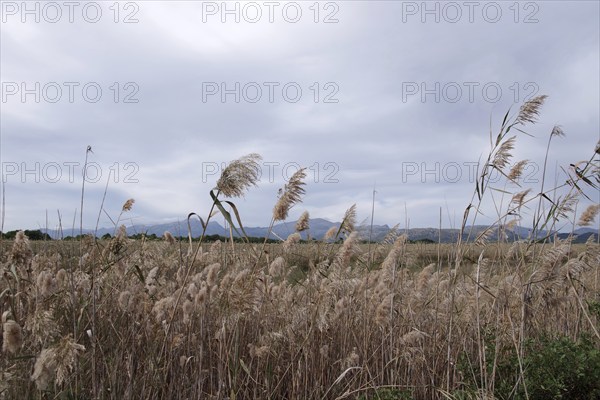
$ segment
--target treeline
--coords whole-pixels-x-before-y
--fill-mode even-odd
[[[24,232],[27,237],[31,240],[53,240],[47,233],[44,233],[40,230],[25,230]],[[5,239],[15,239],[18,230],[8,231],[8,232],[4,233],[0,230],[0,237],[3,237]]]
[[[50,235],[39,230],[25,230],[24,233],[31,241],[46,240],[53,240]],[[139,234],[128,235],[128,238],[139,240],[143,239],[153,241],[157,241],[164,240],[162,236],[158,236],[152,232],[152,234],[138,233]],[[205,242],[213,242],[220,241],[225,242],[230,240],[230,238],[222,235],[215,234],[213,235],[206,235],[204,239]],[[15,238],[17,230],[13,230],[5,233],[0,232],[0,236],[7,240],[11,240]],[[263,243],[265,239],[262,237],[247,237],[249,243]],[[409,240],[409,243],[437,243],[429,239],[420,239],[418,240]],[[82,235],[77,235],[75,236],[65,236],[62,240],[80,240]],[[105,240],[109,240],[113,238],[112,234],[106,233],[100,239]],[[246,242],[244,238],[234,237],[234,243],[242,243]],[[180,241],[187,241],[189,240],[187,236],[173,236]],[[272,239],[267,239],[267,243],[280,243],[280,240]],[[301,240],[300,243],[306,243],[314,241]],[[198,241],[199,237],[191,239],[194,241]],[[361,243],[366,244],[369,242],[367,241],[361,241]],[[343,242],[340,238],[339,243]],[[83,236],[88,236],[88,234]]]
[[[31,241],[46,240],[53,240],[51,236],[39,230],[25,230],[24,233]],[[158,236],[152,232],[152,234],[138,233],[139,234],[128,235],[128,238],[139,240],[143,239],[147,240],[156,241],[164,240],[162,236]],[[204,239],[205,242],[213,242],[220,241],[224,242],[229,240],[231,238],[215,234],[216,235],[206,235]],[[18,230],[14,230],[4,233],[0,230],[0,236],[7,240],[11,240],[15,238]],[[61,240],[79,240],[83,237],[89,236],[89,234],[83,234],[85,235],[66,236]],[[264,242],[264,238],[256,237],[248,237],[248,241],[251,243],[260,243]],[[109,240],[113,238],[112,234],[107,233],[100,237],[101,240]],[[183,241],[187,241],[189,240],[187,236],[173,236],[178,240]],[[234,243],[244,243],[245,239],[234,237]],[[278,243],[278,240],[268,239],[267,243]],[[199,237],[192,238],[193,241],[198,241]]]

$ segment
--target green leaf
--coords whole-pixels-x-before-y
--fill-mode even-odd
[[[230,213],[224,208],[222,203],[221,202],[213,192],[214,191],[210,191],[210,194],[212,198],[214,203],[229,224],[235,231],[239,236],[241,236],[240,232],[238,230],[232,220],[231,217]]]
[[[232,209],[233,210],[240,228],[244,234],[244,237],[248,243],[248,236],[243,227],[243,225],[238,211],[237,208],[233,202],[229,201],[224,201],[224,203],[227,203]]]

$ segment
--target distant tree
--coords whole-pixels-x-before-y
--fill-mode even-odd
[[[52,240],[52,238],[46,233],[44,233],[40,230],[25,230],[24,232],[27,237],[31,240]],[[3,235],[4,238],[10,240],[15,238],[18,231],[17,230],[13,230],[5,233]],[[0,232],[1,235],[3,233],[1,232]]]
[[[9,231],[4,234],[4,238],[10,240],[15,238],[16,236],[17,231]]]
[[[419,239],[414,241],[414,243],[424,243],[429,244],[438,243],[428,238],[422,238],[424,239]]]

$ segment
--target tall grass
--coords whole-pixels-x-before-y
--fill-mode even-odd
[[[165,232],[165,242],[129,239],[123,226],[110,241],[83,238],[79,255],[67,242],[57,241],[36,249],[22,232],[0,256],[0,296],[2,311],[2,357],[0,361],[0,396],[9,399],[209,399],[526,398],[552,398],[554,392],[569,397],[599,394],[590,369],[578,369],[578,393],[566,379],[559,385],[547,385],[533,363],[550,359],[543,346],[578,355],[596,354],[600,341],[599,244],[592,241],[575,248],[569,238],[540,237],[541,232],[551,231],[559,221],[575,219],[574,204],[580,196],[597,197],[600,150],[596,147],[588,161],[571,170],[569,181],[562,186],[510,193],[505,189],[518,178],[519,170],[507,170],[516,139],[508,134],[536,121],[544,96],[527,102],[513,118],[507,113],[498,134],[491,138],[489,155],[483,164],[455,246],[411,245],[395,226],[380,245],[361,246],[356,229],[356,206],[346,210],[341,224],[322,239],[300,244],[297,233],[278,244],[235,244],[182,241]],[[204,228],[217,211],[225,215],[232,230],[244,235],[242,220],[232,200],[257,183],[252,167],[259,157],[251,154],[230,164],[211,193],[213,204],[206,217],[200,219]],[[512,229],[525,204],[534,204],[534,236],[512,243],[502,237],[491,243],[487,231],[466,241],[485,200],[497,204],[497,221],[490,229],[504,234]],[[284,187],[274,202],[273,222],[286,219],[289,209],[301,201],[305,176],[299,172]],[[501,191],[491,186],[489,178],[492,169],[502,172],[508,181]],[[591,225],[597,218],[597,204],[581,213],[580,225]],[[308,213],[296,225],[298,231],[310,231]],[[600,361],[592,356],[583,359],[597,368]],[[122,209],[128,212],[134,204],[129,199]]]

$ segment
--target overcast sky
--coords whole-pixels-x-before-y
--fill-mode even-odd
[[[147,1],[125,2],[3,2],[0,44],[2,93],[0,149],[5,195],[4,230],[45,227],[56,228],[61,214],[63,226],[70,227],[80,207],[82,172],[88,144],[92,148],[84,201],[84,226],[94,228],[108,182],[100,227],[110,227],[127,198],[137,200],[127,223],[148,224],[182,220],[191,211],[206,215],[210,206],[209,190],[215,186],[222,164],[254,151],[263,156],[261,183],[236,202],[246,226],[268,226],[278,190],[298,166],[309,167],[304,202],[292,210],[290,221],[307,209],[312,216],[339,222],[348,206],[357,203],[359,222],[369,217],[375,188],[375,223],[416,227],[437,227],[441,206],[444,227],[458,226],[472,195],[475,163],[488,151],[490,124],[495,133],[505,112],[534,95],[548,94],[538,124],[527,129],[534,137],[519,135],[513,161],[530,159],[525,187],[539,188],[547,138],[554,125],[561,125],[567,137],[556,139],[550,151],[550,181],[566,179],[553,173],[557,166],[589,159],[599,138],[600,9],[598,1],[468,2],[339,1],[257,2]],[[479,222],[493,221],[493,204],[490,198],[488,212]]]

